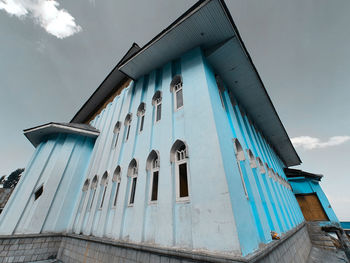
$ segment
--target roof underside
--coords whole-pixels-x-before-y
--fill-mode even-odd
[[[53,122],[31,128],[23,131],[28,140],[32,143],[34,147],[36,147],[51,134],[65,133],[66,134],[75,134],[95,138],[99,135],[99,130],[91,126],[86,124],[66,123],[56,123]]]
[[[219,0],[200,1],[172,24],[132,56],[119,64],[119,70],[133,79],[137,79],[164,64],[179,57],[185,52],[199,46],[203,49],[207,59],[217,74],[221,76],[228,88],[243,107],[254,123],[260,130],[280,157],[286,166],[299,165],[301,161],[294,148],[282,124],[251,59],[242,41],[224,2]]]

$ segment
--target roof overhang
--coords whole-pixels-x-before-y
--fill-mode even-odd
[[[315,180],[320,182],[323,176],[324,175],[306,172],[298,169],[294,169],[286,168],[284,170],[285,174],[289,181],[290,180],[295,180],[306,179],[304,178]]]
[[[207,0],[198,2],[184,14],[132,56],[120,63],[118,69],[126,75],[135,80],[170,61],[179,57],[184,53],[196,47],[200,46],[216,73],[220,75],[229,89],[243,107],[250,118],[263,134],[280,157],[286,166],[299,165],[301,161],[295,150],[269,97],[263,83],[241,38],[229,12],[223,0]]]
[[[129,79],[127,75],[123,73],[118,70],[120,63],[127,59],[132,55],[137,52],[140,48],[135,42],[120,61],[107,76],[96,90],[76,114],[71,121],[75,123],[83,123],[89,120],[89,119],[99,107],[101,107],[107,98],[115,92],[116,92],[122,83]]]
[[[75,134],[88,137],[97,138],[100,132],[96,129],[89,125],[84,124],[62,123],[57,123],[52,122],[24,130],[24,134],[34,147],[36,147],[51,134],[56,134],[60,133],[69,134]]]

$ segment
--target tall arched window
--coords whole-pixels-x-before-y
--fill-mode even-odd
[[[262,174],[266,173],[265,168],[262,161],[258,156],[257,159],[259,167],[260,173]]]
[[[180,75],[176,75],[173,79],[170,86],[171,92],[173,92],[174,96],[174,104],[175,110],[177,110],[183,107],[183,85],[182,78]]]
[[[101,180],[102,196],[99,208],[101,209],[103,206],[104,201],[107,188],[108,182],[108,175],[107,171],[106,171],[103,176]]]
[[[117,200],[120,186],[121,180],[121,167],[118,165],[115,170],[113,176],[112,180],[116,185],[115,193],[113,203],[113,207],[116,207],[117,203]]]
[[[125,141],[127,141],[129,137],[130,133],[131,124],[132,118],[132,113],[128,113],[125,119],[124,126],[125,124],[126,130],[126,134]]]
[[[115,148],[116,148],[118,141],[120,131],[121,127],[121,123],[119,120],[115,125],[113,132],[114,135],[112,143],[114,149]]]
[[[85,201],[86,195],[87,192],[89,188],[90,180],[88,179],[86,179],[83,186],[82,191],[82,195],[79,206],[78,211],[80,213],[82,209],[84,201]]]
[[[244,179],[241,165],[241,161],[245,161],[245,157],[243,149],[238,139],[236,138],[234,139],[233,140],[234,144],[234,148],[235,152],[236,160],[238,166],[239,172],[241,179],[244,191],[245,194],[248,199],[248,194],[246,186]]]
[[[155,109],[154,114],[155,114],[154,118],[156,123],[157,122],[161,120],[161,112],[162,98],[162,94],[160,90],[156,91],[152,99],[152,104],[154,105]]]
[[[176,185],[176,200],[179,201],[184,201],[189,200],[189,193],[188,170],[188,150],[186,145],[183,141],[177,140],[173,145],[171,149],[171,162],[175,162],[175,173],[176,179],[175,177]]]
[[[255,158],[251,150],[249,148],[247,151],[249,159],[249,161],[251,168],[257,168],[257,166]]]
[[[144,127],[144,120],[145,116],[146,104],[142,102],[139,106],[138,109],[137,113],[139,120],[139,132],[141,133]]]
[[[146,169],[150,172],[150,191],[149,198],[150,202],[156,202],[158,199],[158,188],[159,172],[160,164],[159,159],[159,155],[156,150],[152,150],[147,159]]]
[[[215,73],[215,77],[217,85],[220,98],[221,102],[223,108],[225,109],[224,101],[223,98],[224,86],[222,81],[220,77],[216,74]]]
[[[97,175],[95,175],[92,181],[91,186],[91,190],[90,194],[91,198],[90,199],[89,197],[90,201],[88,205],[89,212],[91,210],[94,200],[96,192],[97,185],[98,181],[98,179]]]
[[[128,175],[130,178],[131,179],[129,199],[129,206],[132,206],[134,203],[135,199],[136,187],[137,181],[138,167],[137,162],[134,158],[130,163],[128,169]]]

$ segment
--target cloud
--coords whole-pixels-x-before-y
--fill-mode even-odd
[[[42,27],[49,33],[60,39],[62,39],[70,36],[81,31],[81,27],[75,23],[75,18],[64,9],[59,9],[59,3],[54,0],[0,0],[0,10],[5,10],[8,14],[23,18],[28,16],[34,20],[38,24]]]
[[[307,150],[319,148],[325,148],[327,147],[339,145],[344,143],[350,140],[350,136],[336,136],[330,137],[328,141],[323,142],[318,138],[307,136],[302,136],[298,137],[290,138],[294,146],[303,148]]]

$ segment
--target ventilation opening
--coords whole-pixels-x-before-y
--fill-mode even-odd
[[[42,194],[43,192],[43,186],[40,187],[40,188],[36,190],[34,196],[36,201]]]

